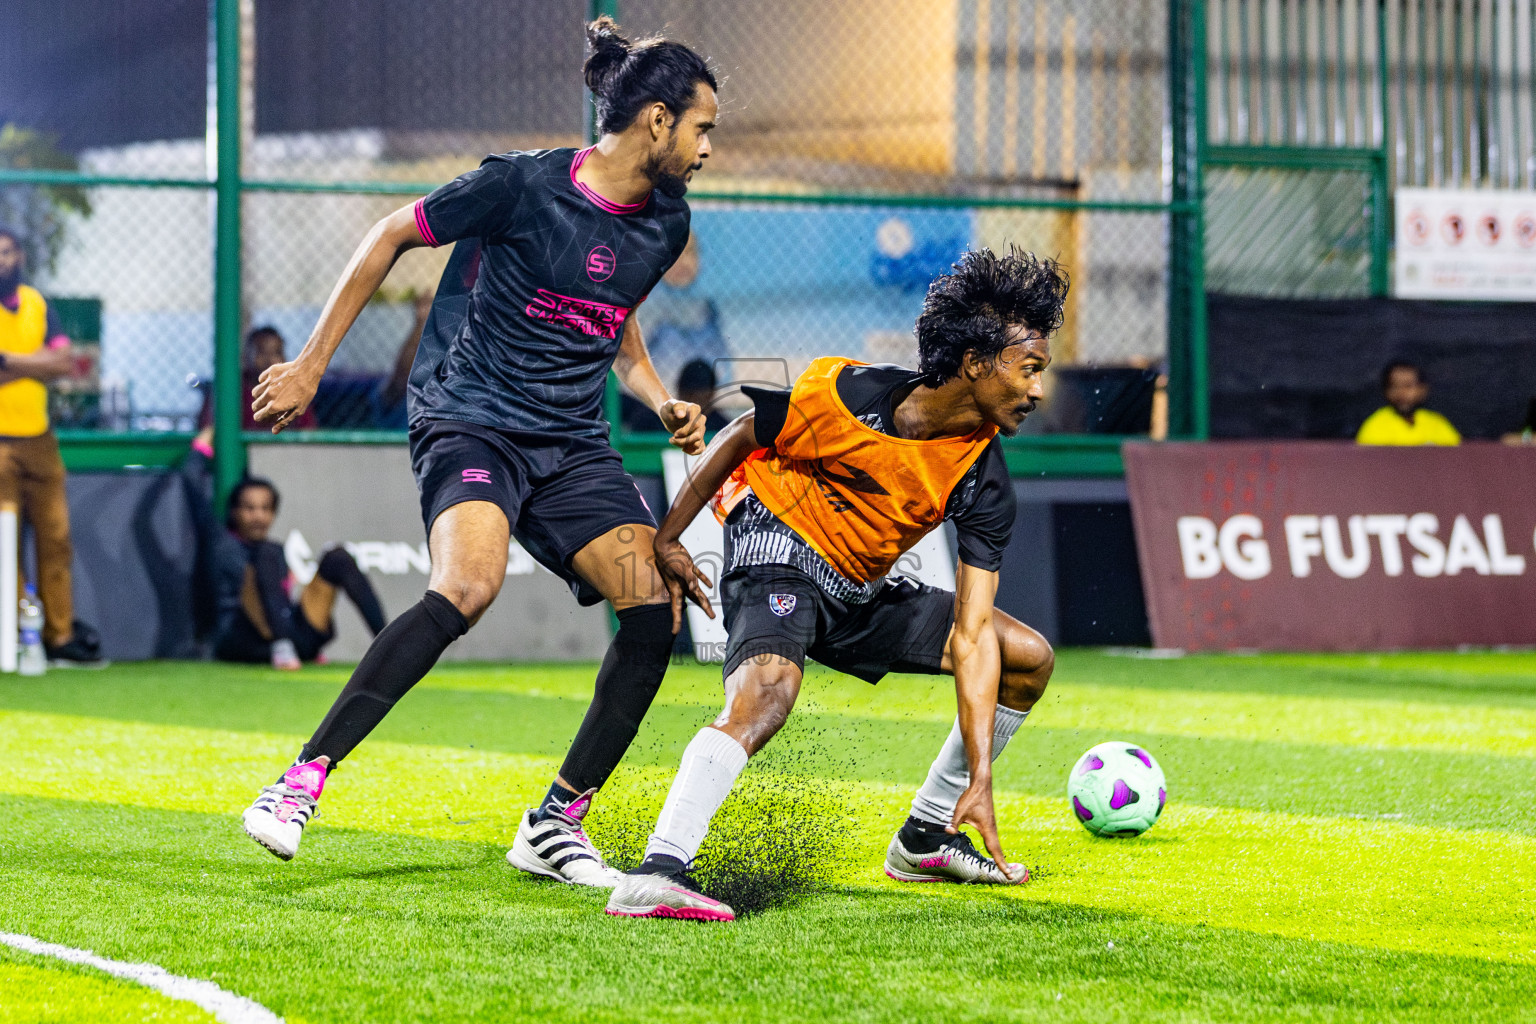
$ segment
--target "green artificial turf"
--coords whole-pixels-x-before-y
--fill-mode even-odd
[[[901,886],[880,874],[880,855],[954,714],[950,680],[896,677],[875,688],[815,669],[791,725],[746,772],[700,857],[720,884],[766,870],[770,906],[730,926],[619,920],[602,915],[603,894],[529,879],[503,861],[518,814],[546,785],[585,707],[593,666],[445,666],[435,671],[333,778],[298,860],[280,864],[240,834],[237,813],[289,758],[347,677],[343,666],[287,674],[223,666],[153,663],[0,682],[0,929],[160,966],[247,995],[292,1021],[651,1020],[1435,1021],[1536,1019],[1536,698],[1536,656],[1525,654],[1201,657],[1156,661],[1064,650],[1051,690],[997,766],[998,809],[1009,854],[1036,867],[1037,878],[1018,890]],[[677,665],[634,748],[594,808],[590,831],[619,860],[636,856],[687,739],[718,710],[718,672]],[[0,1020],[207,1020],[202,1012],[105,975],[0,948]],[[1138,840],[1095,840],[1075,824],[1062,796],[1067,769],[1084,748],[1109,737],[1138,741],[1157,754],[1169,776],[1170,810]],[[772,871],[797,860],[810,866],[784,883]]]

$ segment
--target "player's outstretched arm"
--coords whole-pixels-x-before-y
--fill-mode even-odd
[[[959,563],[956,579],[956,619],[949,645],[956,683],[959,726],[964,740],[969,772],[969,786],[957,802],[949,832],[957,832],[960,826],[968,824],[977,829],[989,854],[1006,876],[1014,877],[998,835],[992,792],[992,742],[1001,666],[1000,651],[993,622],[993,607],[998,585],[998,573]]]
[[[384,281],[401,252],[427,244],[419,232],[412,203],[377,222],[360,243],[331,294],[303,351],[291,362],[277,364],[263,371],[253,394],[253,414],[258,423],[271,423],[273,433],[278,433],[305,411],[315,394],[319,382],[334,353],[363,308]]]
[[[673,399],[656,372],[648,354],[635,308],[625,323],[619,352],[614,363],[615,372],[625,386],[656,413],[671,436],[670,443],[691,455],[697,455],[704,449],[705,417],[700,405]]]
[[[680,631],[684,599],[691,599],[712,619],[714,612],[705,590],[713,584],[694,564],[690,555],[680,542],[680,537],[736,468],[759,446],[755,434],[755,411],[750,411],[738,417],[721,430],[692,469],[684,486],[680,488],[656,533],[654,547],[656,567],[671,595],[674,634]]]

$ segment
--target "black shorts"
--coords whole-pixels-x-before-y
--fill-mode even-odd
[[[786,565],[751,565],[731,571],[720,582],[725,626],[729,635],[723,672],[727,677],[748,658],[769,655],[784,657],[802,667],[807,656],[828,667],[876,684],[888,671],[938,674],[954,617],[955,594],[901,577],[889,578],[869,603],[849,604],[828,595],[806,574]]]
[[[265,663],[270,661],[272,641],[265,639],[250,620],[243,614],[236,614],[227,628],[216,636],[214,643],[214,657],[221,661],[249,663]],[[295,605],[292,610],[292,624],[293,640],[298,657],[305,662],[315,661],[323,647],[336,637],[333,625],[322,631],[313,628],[299,606]]]
[[[435,519],[446,509],[467,501],[490,501],[502,509],[518,542],[540,563],[567,582],[581,605],[592,605],[604,599],[600,593],[571,569],[569,562],[587,544],[621,525],[638,524],[655,528],[655,519],[617,453],[606,441],[589,438],[526,434],[455,421],[426,421],[410,431],[411,464],[420,490],[423,519],[429,536]]]

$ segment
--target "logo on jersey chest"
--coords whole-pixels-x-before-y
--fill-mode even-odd
[[[598,245],[589,252],[586,262],[586,270],[590,278],[595,282],[602,282],[611,277],[616,268],[616,257],[611,249],[603,245]]]
[[[796,606],[796,594],[787,594],[771,593],[767,599],[771,610],[776,616],[785,617],[791,614]]]
[[[619,337],[630,309],[563,295],[539,287],[535,299],[526,306],[525,315],[547,321],[579,332],[585,335],[614,339]]]

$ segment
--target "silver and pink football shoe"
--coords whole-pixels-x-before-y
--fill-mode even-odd
[[[935,851],[924,853],[911,852],[902,842],[899,831],[889,844],[884,866],[885,874],[894,880],[908,882],[944,882],[970,884],[1015,885],[1028,881],[1029,871],[1021,864],[1010,864],[1010,873],[1006,876],[990,858],[977,851],[968,836],[962,832],[945,838],[941,846]]]
[[[636,918],[663,918],[705,921],[735,921],[735,914],[731,907],[700,892],[698,884],[687,874],[683,864],[672,858],[648,858],[635,872],[624,875],[610,898],[605,911],[609,915]]]

